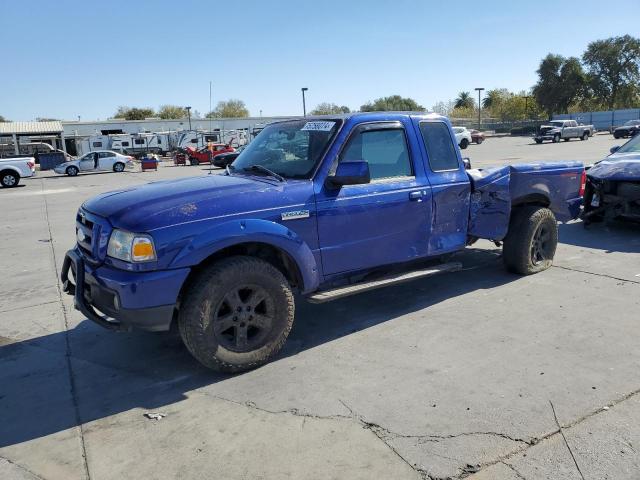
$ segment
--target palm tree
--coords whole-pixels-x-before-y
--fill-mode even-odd
[[[455,101],[455,108],[474,108],[474,101],[469,92],[460,92],[458,96]]]

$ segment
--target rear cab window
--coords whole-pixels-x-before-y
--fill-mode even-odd
[[[427,152],[429,166],[433,172],[451,171],[460,169],[457,152],[448,127],[444,122],[433,121],[419,123],[420,130]]]

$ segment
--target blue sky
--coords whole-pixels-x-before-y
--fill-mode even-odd
[[[325,100],[356,109],[370,99],[395,94],[412,97],[427,108],[477,87],[505,87],[518,92],[535,84],[538,61],[549,52],[579,56],[591,40],[638,32],[640,0],[627,1],[624,12],[599,1],[568,2],[539,0],[535,2],[497,1],[491,2],[395,0],[391,1],[305,0],[177,1],[34,1],[0,0],[0,38],[3,48],[0,81],[0,114],[12,120],[31,120],[38,116],[68,119],[106,119],[121,105],[157,107],[166,103],[191,106],[205,114],[209,105],[209,80],[213,82],[213,100],[242,98],[253,116],[301,114],[301,87],[306,86],[308,109]]]

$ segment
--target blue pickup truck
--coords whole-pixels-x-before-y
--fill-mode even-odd
[[[557,220],[566,221],[578,217],[585,178],[583,164],[576,162],[508,166],[476,171],[461,157],[449,120],[435,114],[377,112],[291,120],[268,125],[223,174],[159,182],[98,195],[82,204],[76,218],[77,245],[66,254],[61,276],[64,290],[74,296],[75,307],[97,324],[113,330],[141,329],[161,332],[176,325],[189,351],[205,366],[224,371],[240,371],[263,364],[282,347],[293,325],[296,293],[312,302],[325,302],[375,288],[460,269],[460,263],[451,261],[451,255],[483,237],[502,245],[506,269],[526,276],[550,267],[557,244]]]

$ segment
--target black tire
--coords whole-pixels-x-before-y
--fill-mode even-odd
[[[542,144],[543,140],[542,142],[542,139],[535,139],[535,142],[538,144]]]
[[[3,188],[11,188],[16,187],[19,183],[21,177],[18,173],[12,170],[8,170],[6,171],[0,172],[0,183]]]
[[[556,219],[552,211],[540,206],[532,205],[530,206],[517,207],[512,211],[508,234],[503,241],[503,259],[505,266],[509,271],[523,275],[533,274],[545,270],[551,266],[558,242],[558,232]]]
[[[69,166],[66,170],[66,174],[69,176],[77,176],[79,172],[79,170],[77,167],[73,166]]]
[[[615,133],[614,134],[614,139],[619,139],[620,137],[621,136]]]
[[[480,138],[482,137],[478,138],[476,141],[476,145],[477,144],[479,145],[483,143],[484,139],[485,138]]]
[[[116,162],[113,166],[113,171],[119,173],[124,171],[125,167],[125,165],[124,164],[120,162]]]
[[[557,143],[559,142],[561,137],[559,136],[561,135],[558,134],[554,135],[554,136],[552,140],[553,143]]]
[[[566,142],[569,142],[570,140],[570,138],[569,138],[562,139]]]
[[[236,256],[220,260],[199,275],[190,286],[182,304],[178,318],[178,324],[181,336],[187,348],[195,358],[208,368],[226,372],[238,372],[254,368],[265,363],[282,348],[291,329],[294,318],[294,299],[290,286],[281,272],[270,264],[258,258],[243,256]],[[256,296],[263,300],[252,301]]]
[[[583,141],[584,141],[588,140],[589,136],[589,133],[586,131],[585,131],[580,139]]]
[[[465,138],[463,138],[460,143],[460,148],[462,149],[466,149],[468,147],[469,143],[467,139]]]
[[[190,164],[196,166],[200,164],[199,160],[198,160],[194,158],[190,158],[189,160]]]

